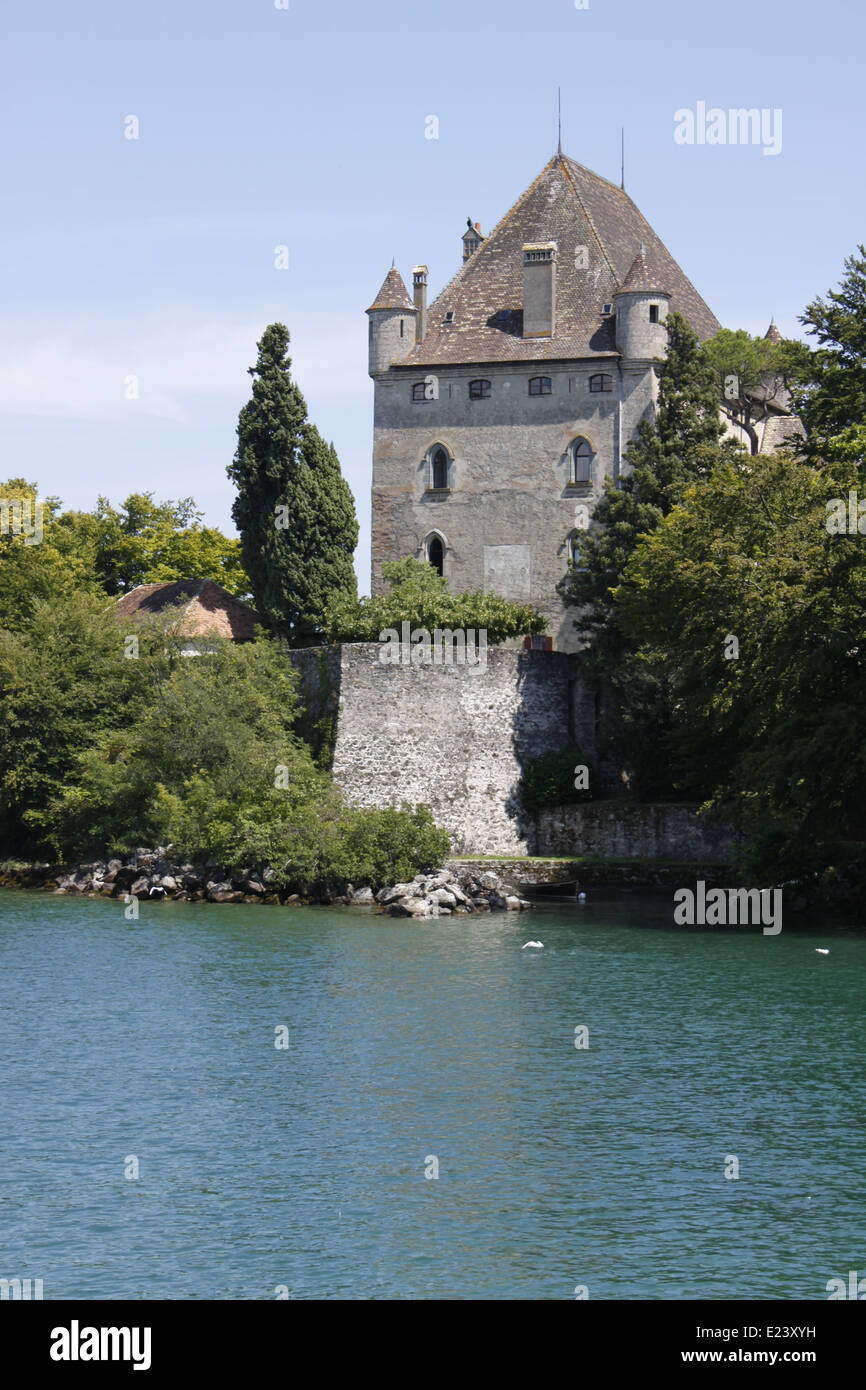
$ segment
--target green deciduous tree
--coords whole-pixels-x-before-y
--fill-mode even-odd
[[[663,667],[635,661],[632,642],[621,629],[613,595],[643,537],[651,535],[695,480],[707,478],[720,460],[742,452],[731,442],[721,443],[718,378],[687,321],[674,312],[668,319],[668,352],[658,368],[658,399],[653,419],[643,421],[626,452],[627,469],[618,488],[609,480],[593,516],[593,529],[582,539],[578,557],[559,587],[564,599],[579,610],[575,626],[588,644],[583,672],[604,687],[602,741],[605,757],[618,759],[630,788],[649,800],[675,794],[666,757],[661,752],[664,736],[674,720],[671,689]]]
[[[0,515],[4,520],[0,540],[0,626],[13,631],[27,626],[36,602],[84,592],[115,597],[140,584],[167,580],[212,578],[236,596],[247,597],[251,587],[240,563],[240,541],[201,524],[201,515],[191,498],[175,501],[155,502],[151,493],[134,493],[117,509],[102,497],[92,512],[62,511],[59,498],[42,499],[38,512],[40,535],[26,536],[20,525],[22,515],[36,525],[38,493],[36,485],[19,478],[0,484]]]
[[[42,837],[27,818],[72,786],[80,754],[95,745],[102,734],[133,718],[143,696],[136,662],[124,658],[122,634],[105,616],[105,598],[81,593],[34,600],[29,610],[27,625],[18,631],[0,629],[0,838],[5,851],[35,851]]]
[[[336,453],[308,420],[305,400],[290,374],[289,335],[284,324],[270,324],[259,343],[251,399],[240,411],[237,451],[228,471],[238,490],[232,514],[240,532],[243,562],[251,581],[255,605],[266,626],[298,647],[322,641],[325,614],[331,602],[353,601],[357,593],[352,557],[359,536],[351,492],[342,476]]]
[[[767,416],[773,406],[783,409],[789,409],[792,390],[804,381],[809,372],[811,354],[806,345],[796,340],[781,339],[778,343],[764,337],[754,337],[743,330],[735,331],[724,329],[702,345],[702,354],[715,373],[718,398],[723,398],[749,437],[751,453],[758,454],[759,441],[756,424]]]
[[[866,557],[863,536],[827,533],[828,491],[843,497],[859,480],[855,464],[829,475],[781,453],[717,467],[711,478],[692,488],[640,548],[614,596],[619,622],[647,667],[662,666],[673,688],[676,723],[662,738],[674,777],[693,790],[701,789],[715,809],[733,819],[747,832],[751,864],[778,880],[832,864],[866,838],[862,791],[866,768],[866,744],[861,733],[866,713]]]

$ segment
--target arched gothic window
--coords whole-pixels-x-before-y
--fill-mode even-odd
[[[429,455],[430,463],[430,485],[433,490],[447,490],[449,485],[448,477],[449,465],[448,455],[442,445],[435,445]]]
[[[581,437],[575,440],[570,447],[570,482],[572,486],[591,483],[592,469],[592,450],[587,440]]]
[[[427,537],[426,547],[427,560],[441,577],[444,572],[444,546],[441,537],[436,534]]]

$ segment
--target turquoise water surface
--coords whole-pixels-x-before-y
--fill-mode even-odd
[[[866,1180],[863,1163],[866,936],[806,928],[766,938],[759,930],[675,928],[670,896],[544,905],[531,913],[443,918],[414,924],[350,909],[144,903],[139,922],[127,922],[120,902],[0,891],[2,1122],[0,1150],[0,1277],[43,1278],[44,1298],[272,1299],[286,1289],[292,1298],[573,1298],[582,1285],[592,1299],[825,1298],[828,1279],[866,1268]]]

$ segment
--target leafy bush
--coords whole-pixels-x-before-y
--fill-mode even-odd
[[[527,762],[521,779],[520,790],[524,807],[532,814],[546,807],[578,803],[591,800],[593,796],[593,772],[578,746],[573,745],[564,749],[542,755]],[[575,787],[576,771],[581,765],[588,768],[588,788],[582,789]]]
[[[64,859],[128,853],[138,845],[172,845],[176,858],[218,864],[226,870],[273,868],[281,885],[342,887],[348,882],[378,887],[439,864],[449,851],[449,841],[426,807],[374,809],[350,807],[295,730],[298,715],[295,672],[277,643],[264,640],[242,645],[213,639],[208,655],[185,657],[178,615],[171,614],[139,627],[139,657],[123,659],[123,635],[112,617],[64,601],[52,614],[45,612],[34,630],[35,639],[54,638],[53,655],[63,652],[63,664],[55,671],[43,662],[30,674],[29,661],[39,655],[20,633],[0,644],[0,669],[11,683],[3,693],[14,736],[0,765],[8,789],[19,788],[18,819],[29,829],[30,845]]]
[[[447,832],[436,827],[430,808],[420,805],[413,808],[404,802],[400,809],[347,808],[334,826],[334,833],[323,854],[320,873],[324,881],[335,886],[368,885],[375,889],[392,883],[410,880],[415,874],[439,867],[450,852],[450,842]]]
[[[332,603],[326,624],[328,637],[335,642],[379,641],[381,631],[400,628],[405,620],[412,628],[464,630],[486,630],[488,646],[510,638],[545,631],[547,623],[536,609],[492,594],[472,591],[452,595],[446,581],[430,564],[408,558],[383,564],[383,576],[390,586],[388,594],[362,598],[352,602]]]

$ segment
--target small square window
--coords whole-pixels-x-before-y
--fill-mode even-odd
[[[412,402],[423,402],[426,398],[426,383],[423,381],[412,384]]]
[[[489,398],[491,393],[491,381],[484,379],[476,379],[469,382],[469,398],[474,400]]]
[[[550,377],[543,376],[535,377],[529,379],[529,395],[544,395],[552,393],[552,381]]]

